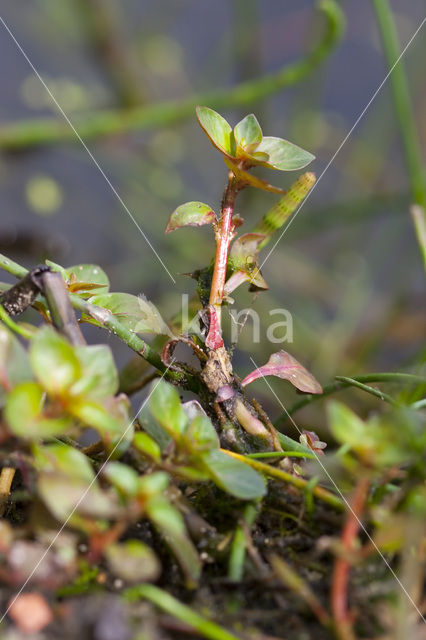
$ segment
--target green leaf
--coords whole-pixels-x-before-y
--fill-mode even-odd
[[[254,114],[249,114],[236,125],[234,129],[234,134],[237,145],[249,153],[255,150],[258,145],[261,141],[263,136],[261,128]]]
[[[140,432],[134,433],[133,443],[134,447],[141,453],[158,462],[161,458],[161,451],[160,447],[154,439],[146,433]]]
[[[126,497],[132,497],[137,495],[139,488],[139,476],[137,472],[127,465],[116,461],[108,462],[102,471],[102,475],[107,478],[109,482],[113,485],[120,495]]]
[[[289,142],[280,138],[265,136],[262,140],[255,151],[268,154],[269,160],[260,163],[268,167],[283,171],[289,171],[301,169],[308,165],[315,158],[312,154]]]
[[[143,296],[136,296],[125,293],[111,293],[107,294],[94,296],[89,300],[90,304],[94,304],[110,311],[121,323],[126,328],[136,333],[151,333],[163,335],[172,335],[169,329],[162,318],[156,307]]]
[[[61,522],[69,521],[70,526],[76,526],[85,530],[85,526],[80,517],[92,520],[97,519],[108,519],[116,517],[121,513],[116,501],[113,496],[103,492],[95,482],[89,484],[78,477],[58,472],[49,472],[41,471],[37,481],[38,493],[51,513]]]
[[[146,508],[148,517],[163,536],[166,542],[173,552],[182,568],[185,574],[187,580],[188,586],[195,586],[199,578],[201,570],[201,564],[196,550],[187,534],[183,519],[180,513],[163,497],[157,497],[149,502]]]
[[[150,547],[138,540],[129,539],[121,543],[115,543],[108,545],[105,554],[109,567],[113,574],[121,578],[128,583],[134,583],[144,581],[156,580],[159,576],[161,568],[160,564],[155,554]]]
[[[101,399],[115,394],[118,389],[118,376],[111,350],[108,345],[95,345],[91,346],[78,346],[73,349],[80,362],[82,371],[80,379],[72,386],[71,393],[74,395],[84,395],[91,399]]]
[[[245,500],[250,500],[264,496],[266,492],[266,486],[263,477],[256,471],[243,462],[229,456],[220,450],[214,449],[210,451],[202,454],[202,461],[212,480],[223,490],[238,498]]]
[[[68,445],[61,443],[56,443],[47,445],[33,445],[32,450],[36,467],[41,471],[46,471],[57,472],[77,478],[89,485],[95,477],[95,473],[88,458],[81,452],[77,449]]]
[[[56,418],[45,418],[42,413],[44,400],[44,391],[36,382],[26,382],[16,386],[7,397],[6,404],[4,410],[4,415],[9,427],[13,434],[21,438],[38,440],[39,439],[55,436],[63,433],[70,428],[72,422],[68,417]]]
[[[219,439],[215,429],[210,420],[207,416],[200,415],[195,417],[185,432],[185,440],[190,448],[197,450],[208,450],[214,448],[219,448]]]
[[[165,451],[169,446],[172,441],[172,439],[168,432],[160,425],[151,412],[149,407],[146,403],[140,411],[138,420],[143,428],[155,441],[160,447],[161,451]]]
[[[139,487],[138,491],[146,498],[151,498],[158,495],[163,493],[168,488],[170,481],[168,474],[166,472],[158,471],[150,474],[139,477]]]
[[[69,405],[68,409],[71,413],[85,424],[96,429],[101,437],[107,445],[113,447],[115,443],[123,437],[126,429],[131,428],[130,424],[113,414],[109,409],[98,402],[81,398],[76,398],[74,402]],[[133,435],[131,431],[130,435],[131,439]]]
[[[66,521],[75,509],[75,513],[70,520],[70,525],[85,529],[84,524],[79,516],[87,517],[91,519],[102,518],[111,518],[119,514],[119,509],[115,494],[103,492],[95,480],[95,473],[88,459],[84,454],[73,447],[61,443],[44,446],[33,446],[33,453],[36,466],[39,470],[38,477],[38,491],[45,504],[54,516],[61,521]]]
[[[53,395],[62,395],[68,391],[73,383],[77,381],[81,374],[81,365],[72,346],[52,328],[45,326],[37,331],[31,343],[30,350],[30,360],[32,368],[37,379],[47,392]]]
[[[96,295],[108,293],[109,287],[109,280],[107,275],[102,268],[94,264],[79,264],[66,269],[68,287],[71,292],[79,295],[82,297],[90,297],[95,288]]]
[[[181,404],[179,395],[175,387],[163,380],[152,382],[149,404],[151,412],[160,425],[174,438],[181,436],[185,431],[188,421]]]
[[[197,118],[200,125],[214,146],[220,151],[226,155],[233,157],[235,154],[235,141],[233,132],[228,122],[218,113],[208,107],[202,106],[197,106],[196,111]]]
[[[336,440],[342,444],[347,444],[356,450],[363,448],[369,442],[368,450],[372,443],[369,437],[368,429],[366,425],[353,411],[343,404],[337,401],[330,401],[327,406],[327,410],[330,429]]]
[[[211,224],[217,221],[216,215],[209,205],[195,201],[191,201],[177,207],[171,215],[165,230],[165,233],[169,233],[179,228],[189,226],[201,226],[207,224]]]
[[[32,377],[28,354],[14,334],[10,331],[0,322],[0,369],[7,378],[12,387],[22,382],[30,380]],[[0,404],[2,404],[6,396],[6,392],[0,384]]]

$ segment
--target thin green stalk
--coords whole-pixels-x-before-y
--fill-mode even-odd
[[[74,294],[69,294],[70,301],[74,308],[93,318],[119,338],[151,364],[161,372],[165,372],[166,368],[161,359],[160,355],[147,343],[134,333],[124,327],[114,315],[106,310],[91,304]],[[24,277],[28,272],[28,270],[11,260],[0,254],[0,268],[19,278]],[[198,387],[197,381],[193,377],[188,374],[183,374],[169,369],[166,374],[167,379],[177,383],[181,383],[185,382],[190,389],[197,391]]]
[[[27,340],[31,340],[33,337],[33,333],[22,326],[13,321],[2,305],[0,303],[0,320],[10,329]]]
[[[349,385],[360,389],[386,402],[395,406],[400,406],[400,403],[392,398],[391,396],[381,391],[349,377],[341,376],[335,376],[336,380],[348,383]]]
[[[424,264],[426,271],[426,212],[424,208],[417,204],[413,204],[410,208],[410,212],[413,222],[418,242],[422,256]]]
[[[315,395],[309,394],[297,402],[278,418],[275,422],[275,427],[283,426],[287,421],[289,415],[293,415],[297,411],[311,403],[322,399],[334,393],[352,386],[360,386],[356,383],[380,382],[408,384],[426,384],[426,378],[418,375],[402,373],[371,373],[350,377],[336,376],[336,381],[323,387],[323,393]],[[365,391],[371,392],[372,387],[360,387]],[[379,398],[384,395],[380,392]]]
[[[316,455],[297,451],[282,451],[284,452],[278,451],[280,452],[263,452],[247,454],[245,456],[254,459],[280,458],[289,457],[303,458],[312,459],[316,459]]]
[[[254,80],[244,82],[230,89],[221,89],[194,96],[188,99],[169,101],[133,109],[104,111],[93,112],[89,115],[75,119],[75,126],[81,137],[86,140],[134,130],[140,131],[170,125],[192,116],[196,104],[207,104],[214,109],[236,107],[257,102],[285,88],[297,84],[313,73],[339,42],[344,29],[344,16],[335,0],[320,0],[318,6],[326,19],[326,25],[323,37],[313,50],[304,59],[286,66],[279,72],[262,76]],[[68,124],[54,119],[32,119],[18,123],[6,124],[0,128],[0,150],[22,150],[41,145],[76,141],[76,136]]]
[[[246,531],[251,529],[258,513],[258,507],[254,504],[250,503],[245,506],[242,522],[238,524],[235,530],[233,541],[231,546],[231,550],[229,559],[228,578],[235,582],[239,582],[243,579],[244,566],[244,562],[246,554],[247,542],[247,536]]]
[[[426,177],[419,139],[415,123],[407,79],[402,60],[395,64],[400,54],[400,46],[394,19],[389,4],[388,0],[373,0],[373,4],[385,55],[388,67],[393,69],[390,78],[396,117],[399,125],[414,202],[420,206],[425,216],[426,200]],[[426,267],[425,249],[421,247]]]
[[[290,484],[303,491],[307,489],[309,485],[309,481],[299,476],[293,475],[282,470],[257,460],[254,460],[244,455],[238,454],[232,451],[221,449],[225,454],[235,458],[247,464],[268,477],[274,478]],[[342,500],[332,493],[320,486],[315,486],[312,490],[314,496],[341,511],[345,510],[345,506]]]
[[[109,77],[119,100],[123,106],[127,108],[141,105],[145,101],[142,87],[142,79],[137,72],[137,62],[134,58],[130,44],[122,31],[118,14],[120,3],[113,9],[111,4],[102,0],[78,0],[77,9],[80,13],[82,27],[86,28],[89,45],[93,48]]]
[[[204,637],[213,640],[238,640],[238,638],[215,623],[207,619],[180,602],[175,598],[165,591],[151,584],[142,584],[125,590],[124,593],[125,598],[130,601],[136,601],[140,599],[147,599],[159,608],[187,625],[191,627]]]

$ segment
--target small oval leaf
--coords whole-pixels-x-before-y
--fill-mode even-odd
[[[166,227],[165,232],[167,234],[179,228],[187,226],[201,226],[207,224],[211,224],[217,220],[216,215],[209,205],[196,201],[191,201],[177,207],[171,215]]]
[[[235,126],[234,131],[235,140],[238,146],[250,153],[255,150],[262,139],[262,130],[254,114],[250,114],[246,116]]]
[[[263,152],[268,154],[269,158],[266,162],[262,162],[263,165],[277,170],[286,171],[291,171],[301,169],[308,165],[311,161],[315,159],[315,156],[292,143],[283,139],[269,136],[265,136],[256,149],[257,152]]]
[[[93,296],[89,301],[92,304],[108,310],[121,322],[121,324],[134,333],[152,333],[162,335],[172,335],[170,331],[160,314],[157,308],[143,296],[136,296],[126,293],[109,293],[107,294]]]
[[[249,500],[261,497],[266,494],[266,486],[263,477],[256,471],[243,462],[229,456],[219,449],[213,449],[201,455],[203,464],[212,480],[223,490],[238,498],[245,500]]]
[[[235,143],[234,134],[229,124],[221,115],[210,108],[205,106],[197,106],[196,113],[199,124],[214,146],[220,151],[226,155],[233,157],[235,154]]]
[[[283,350],[272,354],[266,364],[256,369],[243,379],[242,385],[245,386],[251,383],[255,380],[261,377],[274,376],[287,380],[294,386],[301,391],[313,394],[321,394],[323,390],[321,386],[311,373],[304,367],[292,356]]]

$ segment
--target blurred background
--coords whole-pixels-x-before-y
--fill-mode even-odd
[[[388,71],[371,2],[354,0],[339,3],[346,17],[346,29],[318,63],[282,87],[279,72],[302,61],[324,38],[328,26],[315,1],[233,0],[122,0],[3,0],[0,15],[79,132],[118,193],[174,277],[172,281],[69,126],[7,30],[0,23],[0,200],[0,251],[30,268],[47,258],[66,266],[89,262],[101,265],[110,276],[111,290],[145,294],[167,319],[180,308],[181,293],[194,293],[195,283],[184,274],[207,264],[215,248],[210,228],[184,230],[165,236],[164,227],[172,210],[187,200],[202,200],[218,211],[227,169],[196,123],[194,104],[213,106],[233,124],[253,110],[266,134],[284,137],[317,155],[310,168],[319,177]],[[293,344],[282,344],[325,384],[334,376],[379,371],[416,371],[425,337],[424,273],[409,208],[412,196],[389,84],[381,91],[263,267],[263,274],[271,289],[255,298],[241,287],[235,295],[236,310],[252,305],[261,317],[260,343],[253,344],[250,319],[241,334],[236,351],[238,374],[244,375],[253,368],[250,355],[261,365],[280,347],[267,342],[266,327],[281,318],[269,316],[271,309],[286,308],[293,314]],[[404,56],[417,133],[423,146],[426,140],[425,36],[421,31]],[[402,47],[424,18],[425,0],[393,0],[391,4]],[[278,198],[273,194],[246,189],[237,206],[248,231]],[[261,380],[252,388],[275,417],[281,413]],[[285,189],[297,175],[270,171],[262,176]],[[285,405],[298,399],[285,382],[277,381],[273,385]],[[121,365],[130,357],[127,350],[103,333],[101,339],[110,341]],[[378,401],[351,390],[366,412]],[[236,90],[252,80],[250,96],[239,99]],[[267,92],[254,82],[274,73]],[[309,407],[303,422],[312,420]]]

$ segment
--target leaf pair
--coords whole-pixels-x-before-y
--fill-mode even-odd
[[[284,171],[291,171],[303,168],[314,159],[313,155],[288,141],[277,137],[263,136],[261,128],[255,116],[251,113],[238,123],[233,130],[227,121],[218,113],[206,106],[198,106],[196,110],[198,122],[214,146],[233,164],[240,164],[242,160],[248,166],[263,166],[273,169]]]
[[[191,473],[195,480],[210,479],[225,491],[238,498],[248,500],[263,496],[265,492],[265,486],[262,476],[241,461],[229,457],[220,450],[217,433],[209,418],[200,410],[199,415],[188,417],[180,400],[178,391],[171,385],[162,380],[153,383],[148,404],[141,412],[141,421],[145,430],[158,444],[163,452],[170,451],[170,444],[174,443],[179,461],[184,460],[186,465],[184,471]],[[152,446],[147,440],[147,454],[152,456]]]
[[[72,346],[51,327],[43,327],[37,331],[31,343],[29,353],[30,365],[36,381],[25,381],[16,385],[8,395],[4,411],[5,417],[11,431],[17,436],[31,440],[50,437],[64,433],[75,424],[75,418],[87,425],[96,428],[108,445],[122,436],[128,425],[128,402],[121,396],[115,397],[118,387],[118,376],[110,349],[107,345],[85,346]]]

